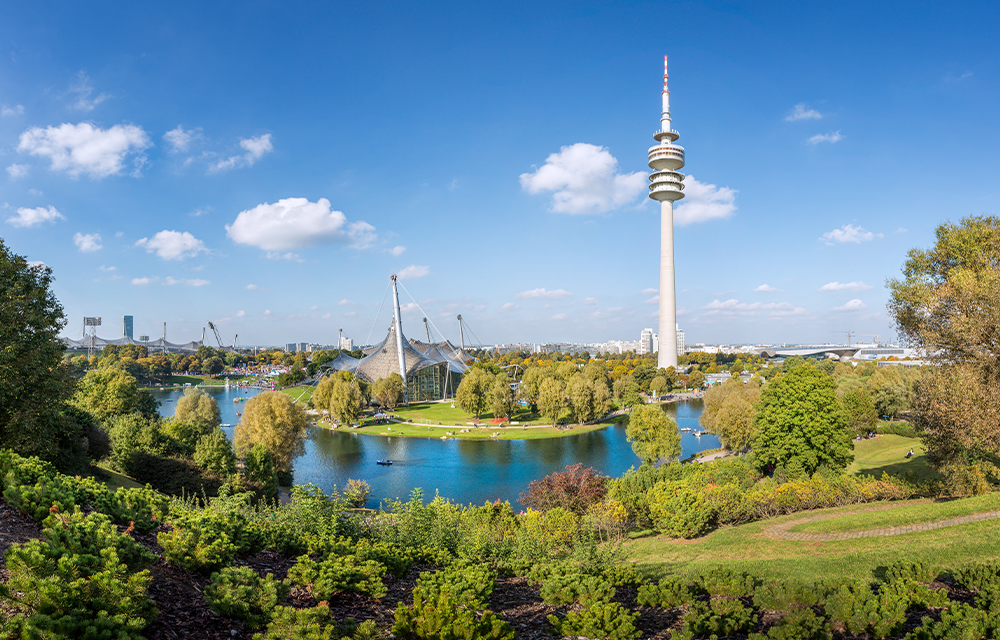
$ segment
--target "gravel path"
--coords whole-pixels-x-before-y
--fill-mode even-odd
[[[929,522],[917,523],[908,525],[876,528],[854,531],[827,533],[793,532],[787,530],[803,523],[839,517],[848,514],[840,514],[815,517],[772,525],[764,529],[765,534],[774,539],[807,542],[848,540],[875,537],[882,537],[934,530],[954,526],[1000,518],[1000,510],[993,511]]]

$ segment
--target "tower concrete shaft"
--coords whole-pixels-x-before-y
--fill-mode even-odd
[[[653,172],[649,177],[650,198],[659,201],[661,206],[661,235],[658,368],[676,367],[678,363],[676,332],[676,303],[673,230],[673,202],[683,198],[683,183],[684,175],[678,172],[685,164],[684,148],[673,143],[679,138],[679,133],[671,128],[667,65],[667,56],[664,60],[664,83],[662,92],[661,129],[654,134],[657,145],[648,149],[648,163]]]

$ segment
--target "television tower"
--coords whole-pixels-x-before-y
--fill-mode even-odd
[[[673,202],[683,198],[683,174],[676,172],[685,165],[683,147],[673,144],[679,137],[679,133],[671,128],[667,65],[667,56],[664,56],[661,127],[654,135],[657,145],[648,149],[648,164],[653,171],[649,176],[649,197],[660,202],[661,212],[661,238],[658,361],[658,368],[677,367],[678,361],[676,333],[676,302],[673,239]]]

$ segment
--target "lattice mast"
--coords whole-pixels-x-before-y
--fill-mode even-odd
[[[676,331],[676,299],[673,239],[673,202],[683,198],[683,174],[676,171],[684,167],[684,148],[673,143],[679,138],[679,133],[671,128],[667,65],[667,56],[665,56],[662,94],[661,129],[654,134],[657,145],[648,149],[648,164],[653,171],[649,176],[649,197],[659,202],[661,207],[661,237],[658,368],[677,367],[678,361]]]
[[[401,327],[401,314],[398,296],[397,283],[397,274],[390,275],[392,284],[393,300],[393,307],[395,334],[400,374],[403,381],[404,404],[408,406],[408,398],[407,377],[403,344],[403,335]]]

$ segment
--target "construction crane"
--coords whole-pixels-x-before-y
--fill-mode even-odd
[[[222,340],[219,332],[216,326],[211,321],[207,321],[208,326],[213,332],[220,350],[224,350],[225,348],[222,344]]]
[[[847,338],[847,347],[851,346],[851,338],[857,334],[852,330],[848,330],[846,331],[835,331],[832,333],[842,334],[846,334]]]
[[[880,334],[857,334],[860,336],[873,337],[875,338],[874,343],[877,348],[877,345],[878,347]]]

